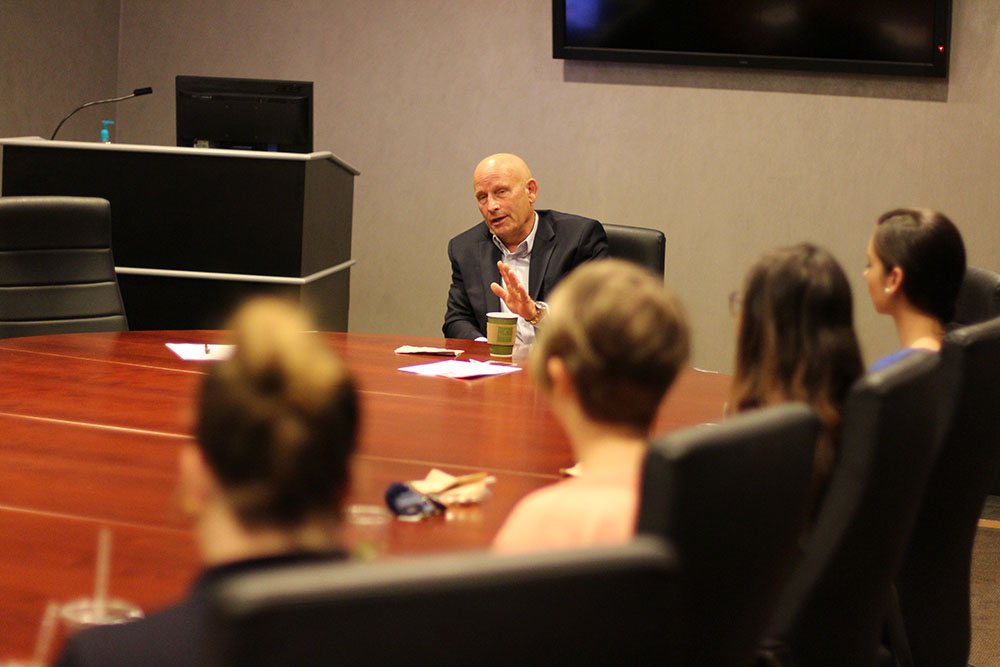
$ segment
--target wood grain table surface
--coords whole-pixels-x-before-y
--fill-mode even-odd
[[[182,361],[165,346],[165,342],[224,343],[224,331],[137,332],[32,337],[0,340],[0,659],[30,656],[46,603],[92,594],[98,530],[106,525],[114,534],[110,592],[152,611],[181,597],[200,568],[192,532],[174,497],[179,447],[191,438],[193,405],[206,362]],[[397,371],[400,366],[437,361],[433,357],[396,355],[393,350],[402,343],[463,349],[462,359],[489,359],[486,343],[370,334],[323,333],[356,377],[361,394],[362,420],[360,440],[348,502],[380,504],[389,483],[421,478],[434,466],[454,474],[484,470],[496,477],[489,500],[418,523],[393,522],[387,549],[391,556],[487,547],[513,505],[528,492],[559,479],[559,469],[574,463],[568,442],[531,383],[527,370],[502,376],[470,380],[424,377]],[[656,433],[720,418],[729,382],[728,376],[688,369],[681,375],[657,417]],[[518,350],[513,363],[528,366]]]

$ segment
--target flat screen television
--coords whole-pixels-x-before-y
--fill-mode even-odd
[[[176,79],[176,129],[178,146],[189,146],[304,153],[313,152],[313,82],[178,75]]]
[[[947,78],[952,0],[553,0],[553,54],[555,58],[737,67],[770,68],[935,77]]]

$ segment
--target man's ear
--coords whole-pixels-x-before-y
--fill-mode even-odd
[[[183,511],[192,516],[197,516],[202,512],[207,501],[216,492],[217,483],[200,450],[195,444],[189,443],[182,447],[179,456],[179,469],[178,498]]]
[[[528,198],[532,205],[537,197],[538,189],[538,185],[536,180],[532,178],[528,180],[526,185],[526,189],[528,193]]]
[[[571,374],[563,359],[554,355],[548,359],[546,363],[546,369],[549,379],[551,391],[554,395],[561,397],[568,397],[576,395],[576,390],[575,383]]]

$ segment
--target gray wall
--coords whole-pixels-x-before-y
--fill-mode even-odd
[[[0,0],[0,136],[50,136],[60,120],[83,102],[111,97],[116,94],[119,36],[119,0]],[[115,120],[115,105],[104,105],[82,111],[65,124],[57,138],[69,140],[98,140],[102,119]]]
[[[898,346],[890,321],[872,313],[861,275],[865,246],[877,214],[897,205],[925,205],[946,211],[963,230],[973,264],[1000,270],[997,224],[1000,175],[1000,2],[955,0],[950,80],[946,83],[825,74],[749,72],[564,62],[551,59],[551,3],[541,0],[454,3],[440,0],[266,1],[127,0],[121,3],[118,91],[152,84],[156,94],[118,106],[120,142],[173,144],[173,76],[184,74],[302,79],[316,81],[315,143],[361,169],[355,193],[351,325],[352,331],[439,335],[449,274],[445,248],[448,238],[479,220],[471,189],[471,169],[484,154],[503,150],[523,155],[541,185],[538,205],[585,214],[607,222],[660,228],[668,235],[667,280],[685,300],[695,327],[695,365],[730,371],[734,327],[725,302],[749,265],[767,248],[808,239],[826,246],[843,262],[855,289],[858,326],[868,361]],[[24,127],[0,115],[0,134],[25,133]],[[101,38],[85,26],[73,38],[81,47]],[[55,56],[41,53],[29,69],[52,70]],[[21,115],[38,104],[15,103]]]

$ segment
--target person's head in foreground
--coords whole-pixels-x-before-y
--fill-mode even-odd
[[[689,356],[689,332],[685,314],[679,302],[656,275],[634,264],[620,260],[609,259],[587,263],[577,268],[559,284],[549,301],[549,312],[530,358],[533,379],[549,400],[557,417],[567,429],[575,447],[574,426],[581,422],[595,424],[604,429],[633,437],[645,438],[648,434],[662,399]]]
[[[729,402],[730,408],[736,412],[791,401],[808,403],[818,414],[826,433],[817,448],[815,471],[820,486],[832,467],[839,435],[840,412],[850,387],[865,372],[853,323],[852,291],[843,269],[827,251],[808,243],[768,251],[748,271],[743,285],[736,344],[736,367]]]
[[[529,359],[533,379],[566,433],[579,465],[578,476],[534,491],[516,505],[492,543],[494,551],[508,553],[626,543],[633,536],[638,508],[639,480],[648,437],[662,399],[689,356],[689,333],[682,307],[657,276],[636,265],[619,260],[609,259],[588,262],[573,270],[553,291],[548,311]]]
[[[947,325],[954,317],[955,304],[966,269],[966,255],[961,233],[947,217],[935,210],[916,208],[902,208],[887,212],[880,216],[868,245],[865,276],[872,303],[877,312],[892,316],[903,348],[921,348],[939,350]]]
[[[204,665],[210,589],[234,574],[271,569],[305,561],[338,561],[345,556],[339,549],[338,510],[347,485],[349,460],[354,449],[358,418],[356,393],[349,374],[321,338],[307,332],[316,327],[296,306],[273,298],[258,298],[241,307],[229,324],[234,351],[230,359],[209,365],[197,404],[196,442],[182,447],[178,494],[182,507],[194,517],[196,538],[206,567],[184,599],[137,622],[88,629],[71,636],[58,662],[59,666],[153,664]]]
[[[292,304],[271,297],[252,300],[237,311],[229,325],[235,350],[229,359],[210,366],[199,396],[196,430],[197,444],[185,446],[181,460],[181,496],[185,507],[195,516],[203,556],[209,564],[294,551],[327,550],[336,547],[339,510],[348,482],[350,459],[355,447],[358,419],[358,402],[354,384],[345,367],[321,338],[309,332],[317,329],[309,317]]]

